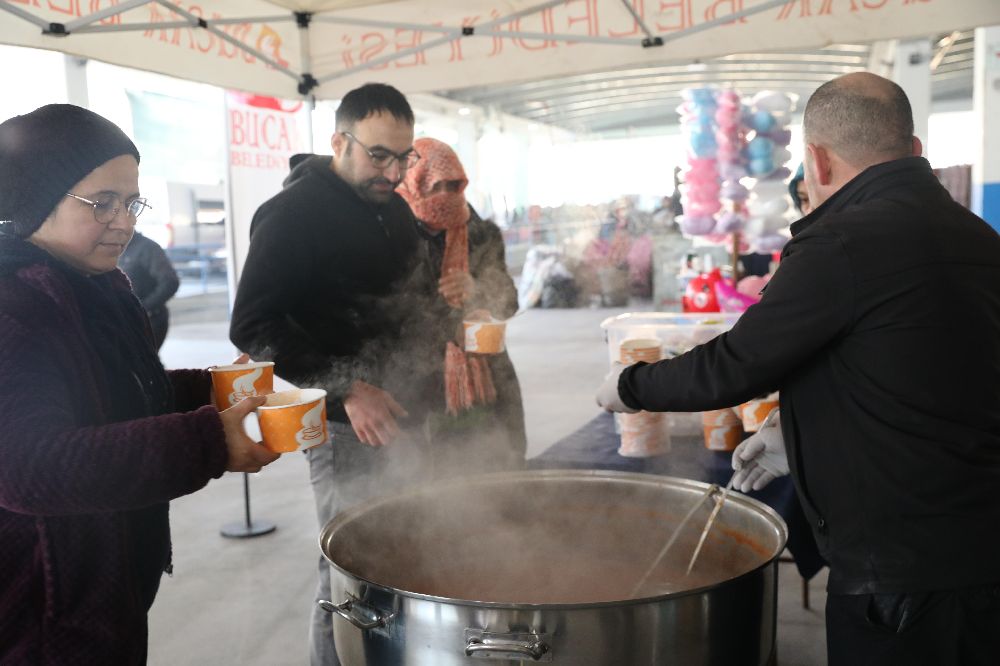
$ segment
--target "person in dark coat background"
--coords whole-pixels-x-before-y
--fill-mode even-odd
[[[167,502],[197,490],[226,471],[256,471],[278,457],[246,436],[241,421],[265,399],[252,397],[221,413],[209,404],[211,381],[207,370],[164,370],[156,354],[146,316],[116,264],[146,204],[138,189],[138,151],[129,138],[109,121],[81,107],[58,103],[0,123],[0,363],[0,649],[0,664],[144,664],[147,650],[147,616],[163,572],[172,570]]]
[[[809,214],[813,208],[811,204],[808,191],[805,182],[804,165],[800,165],[788,184],[788,191],[797,211],[804,216]]]
[[[811,97],[804,113],[805,176],[812,212],[794,225],[780,265],[758,304],[751,306],[729,332],[674,359],[613,370],[599,390],[598,403],[610,410],[692,411],[730,406],[767,391],[780,390],[780,426],[745,441],[735,453],[736,484],[745,491],[789,470],[821,551],[830,564],[826,619],[829,665],[985,666],[997,663],[1000,646],[1000,486],[1000,234],[951,198],[922,157],[907,96],[898,85],[870,73],[854,73],[824,84]]]
[[[119,260],[119,267],[129,278],[134,292],[139,299],[149,318],[153,333],[156,350],[160,349],[168,332],[169,314],[166,304],[178,290],[180,282],[177,274],[164,250],[158,243],[136,231],[132,239]]]
[[[482,220],[463,195],[468,181],[457,154],[446,144],[433,138],[420,138],[413,145],[422,158],[407,174],[398,190],[414,212],[423,236],[430,245],[430,260],[437,279],[441,306],[430,319],[430,335],[439,339],[437,346],[441,359],[437,394],[440,398],[431,425],[433,464],[439,477],[453,471],[494,471],[523,468],[526,446],[524,415],[518,378],[506,350],[498,354],[481,355],[464,352],[463,318],[474,314],[485,319],[506,319],[517,311],[517,290],[505,264],[505,248],[499,228],[494,223]]]

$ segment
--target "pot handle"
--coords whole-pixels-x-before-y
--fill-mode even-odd
[[[346,620],[359,629],[364,630],[370,630],[378,628],[385,627],[392,616],[391,615],[384,617],[377,611],[368,611],[373,615],[375,619],[368,621],[360,619],[353,614],[352,611],[357,603],[354,599],[349,599],[338,605],[326,600],[320,600],[316,602],[324,611],[338,615]]]
[[[468,639],[465,654],[472,657],[479,653],[488,653],[483,656],[502,655],[513,655],[530,658],[535,661],[539,660],[551,650],[548,645],[540,640],[521,642],[472,637]]]

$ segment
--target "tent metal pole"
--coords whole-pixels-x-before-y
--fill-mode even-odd
[[[633,17],[637,24],[646,35],[648,39],[654,39],[655,37],[643,19],[635,9],[630,0],[620,0],[626,9]]]
[[[417,31],[438,32],[448,34],[459,35],[463,34],[461,28],[454,28],[438,25],[411,23],[402,23],[372,19],[367,19],[348,17],[322,16],[316,16],[313,20],[325,23],[366,27],[386,28],[393,29],[398,28]]]
[[[246,23],[250,24],[263,23],[271,23],[290,22],[295,20],[294,15],[281,15],[277,16],[261,16],[233,18],[222,18],[204,19],[209,26],[223,25],[240,24]]]
[[[300,80],[300,76],[288,68],[277,62],[260,51],[249,46],[220,29],[211,26],[208,22],[173,3],[165,0],[155,0],[158,4],[192,21],[195,27],[202,27],[224,41],[253,56],[280,72],[297,81]]]
[[[448,35],[414,47],[373,59],[367,62],[337,72],[318,79],[317,83],[322,84],[388,62],[404,58],[452,41],[457,38]],[[548,1],[490,21],[480,26],[470,26],[472,35],[479,30],[490,30],[497,25],[559,5],[563,4],[566,0],[548,0]],[[497,34],[488,33],[492,36],[498,36]],[[463,36],[467,31],[463,29]]]
[[[116,5],[112,5],[102,10],[97,11],[69,22],[65,24],[66,33],[71,33],[81,28],[100,21],[109,17],[121,14],[132,9],[148,4],[155,0],[127,0]]]
[[[534,6],[526,8],[517,12],[494,19],[480,26],[481,28],[492,29],[494,26],[529,15],[540,12],[553,7],[564,4],[566,0],[550,0]]]
[[[787,5],[790,0],[769,0],[761,4],[735,12],[680,31],[668,33],[660,33],[658,36],[663,42],[672,41],[698,33],[745,17],[760,13],[779,6]]]
[[[307,131],[308,151],[312,152],[314,143],[313,130],[313,112],[315,108],[315,97],[312,92],[313,88],[317,85],[312,73],[311,40],[311,34],[310,29],[313,15],[309,13],[296,13],[296,19],[298,30],[300,50],[300,62],[302,74],[298,91],[306,98],[307,118],[308,116]]]
[[[303,73],[311,73],[312,67],[310,30],[309,26],[311,21],[311,16],[307,19],[299,20],[298,25],[298,30],[300,50],[300,63]]]
[[[48,28],[50,24],[49,22],[35,16],[29,12],[8,2],[0,2],[0,10],[6,11],[44,30]]]
[[[85,27],[73,31],[73,34],[88,34],[122,32],[132,32],[152,30],[163,30],[181,28],[196,28],[198,25],[186,20],[184,21],[154,22],[133,23],[114,25],[97,25]]]
[[[134,22],[116,25],[90,26],[74,30],[78,34],[84,34],[110,32],[144,31],[148,30],[202,27],[198,21],[184,20],[182,21],[147,22],[138,23]],[[233,25],[261,23],[268,23],[289,22],[294,20],[294,16],[283,16],[279,17],[258,17],[231,19],[217,19],[205,20],[205,28],[223,25]]]
[[[532,39],[601,44],[606,45],[636,47],[639,43],[634,40],[610,37],[600,37],[583,35],[521,31],[501,31],[497,30],[487,31],[477,30],[471,37],[517,37],[527,39]]]

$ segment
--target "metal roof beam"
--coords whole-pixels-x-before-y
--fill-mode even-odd
[[[773,80],[777,86],[784,81],[796,81],[804,76],[812,80],[818,79],[824,81],[841,74],[857,71],[863,67],[836,66],[830,67],[812,67],[808,69],[780,68],[776,65],[749,71],[737,68],[660,74],[629,79],[610,78],[599,81],[569,81],[565,83],[553,83],[541,89],[524,90],[517,87],[504,88],[496,93],[477,95],[453,95],[451,99],[459,99],[474,104],[497,103],[504,107],[523,100],[546,99],[557,99],[563,96],[590,92],[602,94],[606,91],[634,87],[657,85],[688,87],[702,83],[716,84],[747,80]]]
[[[678,96],[681,91],[689,86],[685,84],[674,85],[652,84],[600,91],[600,94],[582,92],[553,99],[543,100],[523,100],[515,103],[501,105],[497,107],[516,116],[531,113],[540,108],[557,109],[598,98],[605,100],[615,100],[648,93],[653,90],[663,93],[674,93]],[[819,85],[828,81],[830,77],[818,77],[808,80],[800,78],[779,80],[755,81],[744,79],[734,81],[731,87],[740,91],[750,85],[753,92],[772,87],[783,90],[791,88],[800,89],[812,84]]]
[[[533,91],[542,92],[561,88],[568,84],[575,85],[588,82],[601,83],[609,81],[621,81],[647,78],[651,76],[682,76],[690,74],[688,68],[690,64],[675,64],[648,68],[611,71],[553,79],[547,79],[503,86],[477,87],[448,92],[452,98],[460,98],[471,103],[487,102],[494,99],[505,99],[523,92]],[[769,60],[744,59],[740,60],[711,61],[704,63],[708,68],[697,73],[699,75],[707,71],[713,71],[716,64],[732,67],[744,64],[758,69],[779,66],[794,68],[795,64],[781,59]],[[834,59],[811,61],[805,66],[812,67],[820,67],[829,66],[831,71],[854,71],[865,68],[865,60],[860,58],[838,58]]]

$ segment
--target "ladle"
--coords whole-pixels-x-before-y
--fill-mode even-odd
[[[686,571],[686,575],[690,575],[696,561],[700,553],[707,536],[726,499],[729,492],[732,487],[735,474],[734,473],[725,487],[722,492],[709,516],[703,529]]]
[[[686,514],[651,565],[633,588],[629,597],[635,597],[638,593],[646,584],[649,578],[659,565],[667,553],[676,541],[686,525],[691,519],[695,513],[712,494],[720,488],[717,484],[711,484],[705,492]]]

